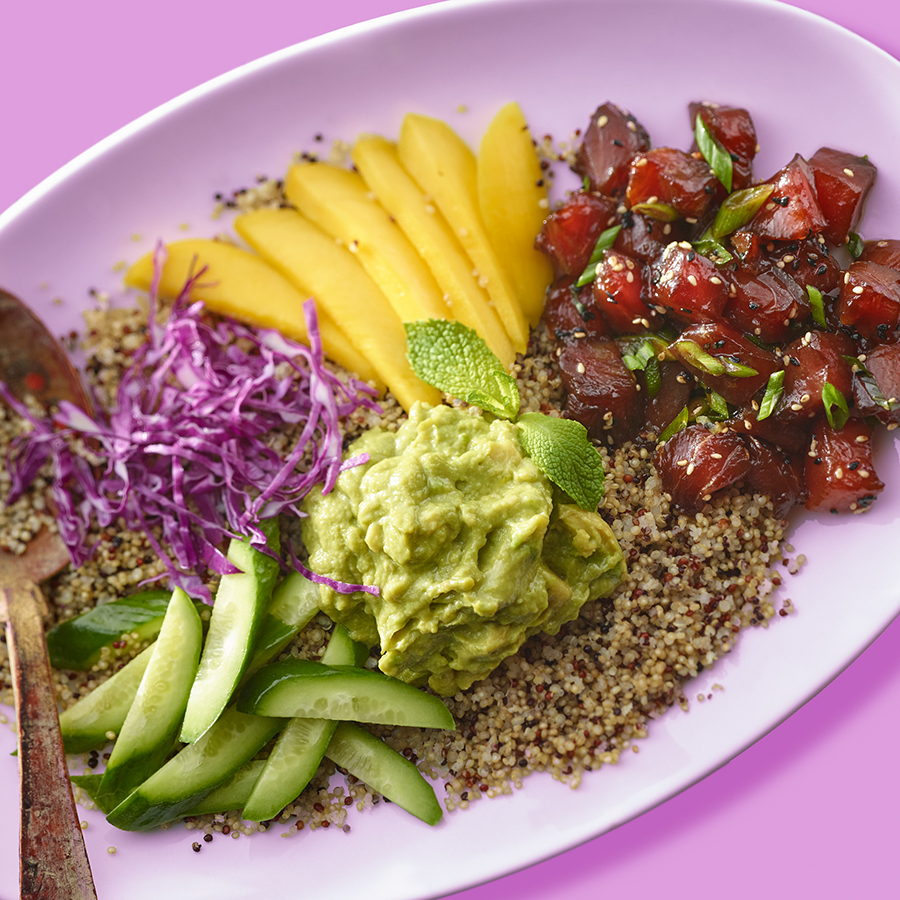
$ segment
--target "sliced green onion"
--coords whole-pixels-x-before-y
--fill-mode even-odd
[[[660,435],[658,439],[658,443],[663,443],[688,426],[689,419],[689,412],[686,405]]]
[[[647,363],[644,369],[648,395],[651,399],[656,396],[661,388],[661,375],[658,360],[654,355]]]
[[[859,234],[852,232],[850,232],[848,236],[847,246],[850,253],[854,259],[858,259],[863,251],[863,242]]]
[[[700,369],[710,375],[715,377],[725,375],[733,377],[752,377],[759,374],[757,370],[727,356],[716,357],[708,353],[697,343],[689,340],[678,340],[674,345],[675,349],[686,363]]]
[[[849,410],[846,398],[835,386],[826,381],[822,389],[822,397],[827,418],[832,428],[839,430],[843,428],[849,418]]]
[[[714,136],[698,112],[695,122],[695,138],[699,149],[704,158],[709,164],[713,172],[729,193],[732,189],[733,167],[731,156]]]
[[[717,358],[724,364],[728,376],[740,378],[753,377],[759,374],[758,370],[731,358],[727,356]]]
[[[733,255],[718,241],[712,238],[702,238],[692,244],[696,251],[712,260],[717,265],[723,265],[729,262],[733,259]]]
[[[671,205],[656,201],[658,202],[648,202],[638,203],[632,206],[632,210],[640,213],[657,220],[665,222],[671,222],[680,218],[680,213]]]
[[[722,376],[727,372],[723,363],[718,359],[705,351],[695,342],[687,340],[680,340],[674,343],[674,348],[686,363],[700,369],[710,375],[715,376]]]
[[[811,285],[806,285],[811,307],[813,319],[816,324],[825,327],[827,324],[825,316],[823,295],[821,291]]]
[[[632,371],[643,371],[645,375],[647,391],[651,398],[657,394],[661,387],[661,377],[658,362],[658,354],[665,351],[666,343],[656,336],[646,337],[619,343],[622,348],[622,359],[627,368]]]
[[[729,410],[727,402],[717,391],[710,391],[707,396],[709,411],[715,418],[726,419],[729,415]]]
[[[768,380],[765,390],[757,415],[757,421],[763,420],[771,414],[783,393],[783,384],[786,370],[782,369],[771,374]]]
[[[750,221],[774,191],[774,184],[767,183],[750,187],[733,193],[724,200],[718,211],[715,219],[708,232],[709,237],[717,240],[737,230]]]
[[[873,403],[881,407],[888,412],[892,412],[900,408],[900,401],[895,398],[887,398],[884,394],[873,375],[857,357],[844,355],[843,357],[851,366],[855,375],[866,391]]]
[[[590,179],[588,175],[584,175],[582,181],[583,190],[589,191],[591,187]]]
[[[602,259],[604,252],[612,247],[621,229],[621,225],[617,225],[603,231],[599,236],[596,242],[587,266],[575,283],[575,288],[580,288],[590,283],[595,279],[597,267]]]

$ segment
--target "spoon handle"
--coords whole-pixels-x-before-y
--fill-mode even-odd
[[[18,726],[18,747],[22,808],[20,828],[20,878],[21,900],[96,900],[96,894],[67,770],[40,611],[44,604],[38,588],[34,584],[21,583],[0,589],[0,610],[6,604],[7,623],[6,628],[15,695]]]

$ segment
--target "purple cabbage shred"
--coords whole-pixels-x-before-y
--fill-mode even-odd
[[[354,379],[346,385],[324,365],[314,300],[303,304],[311,347],[292,342],[273,330],[253,330],[227,318],[212,326],[204,319],[202,302],[190,302],[190,290],[203,272],[189,279],[164,323],[157,323],[158,284],[165,250],[160,245],[155,254],[155,276],[150,292],[148,341],[137,350],[120,383],[113,409],[92,415],[65,401],[54,418],[37,418],[0,383],[0,394],[34,429],[13,444],[8,462],[12,483],[8,503],[20,498],[48,458],[53,464],[52,496],[56,505],[59,530],[76,567],[93,555],[88,537],[93,519],[104,529],[122,518],[127,529],[145,533],[168,571],[170,585],[182,587],[190,596],[211,599],[202,577],[211,570],[222,575],[236,571],[220,549],[227,539],[249,535],[254,546],[266,547],[259,521],[286,512],[302,517],[301,501],[317,485],[330,492],[342,469],[368,461],[365,455],[343,462],[339,421],[362,407],[380,412],[370,387]],[[82,435],[102,464],[96,466],[71,449],[66,434]],[[275,452],[265,439],[289,426],[295,436],[292,445]],[[341,591],[378,589],[336,583],[330,586]],[[161,529],[161,542],[154,538],[153,528]]]

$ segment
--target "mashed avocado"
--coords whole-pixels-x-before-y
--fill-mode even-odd
[[[369,463],[342,472],[333,491],[324,496],[315,492],[308,497],[303,532],[312,571],[344,582],[379,586],[380,597],[363,592],[342,595],[320,585],[321,607],[331,618],[347,627],[354,639],[381,648],[380,668],[388,674],[448,696],[484,677],[535,632],[556,633],[563,623],[576,617],[583,603],[609,594],[625,574],[623,554],[612,532],[599,515],[565,503],[554,504],[554,487],[520,448],[515,424],[443,406],[416,405],[396,433],[373,428],[350,446],[349,455],[369,453]]]

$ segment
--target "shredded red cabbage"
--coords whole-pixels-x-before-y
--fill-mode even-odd
[[[36,418],[0,382],[0,395],[34,426],[32,432],[15,442],[8,461],[12,484],[9,503],[21,496],[46,460],[53,460],[52,495],[57,506],[60,532],[77,567],[93,554],[88,537],[92,519],[105,528],[122,516],[128,529],[145,532],[167,569],[171,584],[208,601],[210,597],[201,577],[210,570],[222,574],[236,571],[219,548],[227,538],[249,535],[254,545],[266,545],[259,521],[287,511],[301,516],[300,502],[317,483],[328,493],[342,469],[368,461],[364,455],[343,462],[339,420],[362,407],[380,412],[370,387],[354,379],[347,385],[325,367],[314,301],[303,304],[311,347],[292,342],[273,330],[252,330],[230,319],[213,326],[204,321],[202,302],[190,303],[190,289],[202,272],[187,282],[164,325],[156,321],[158,281],[164,259],[164,248],[158,248],[155,261],[156,276],[150,291],[149,340],[138,351],[121,381],[113,409],[93,416],[65,401],[53,420]],[[70,448],[66,433],[80,434],[91,442],[105,465],[96,468]],[[283,456],[266,445],[266,436],[287,426],[300,430],[292,446]],[[333,589],[378,591],[374,588],[327,581]],[[162,541],[154,539],[152,527],[161,527]]]

